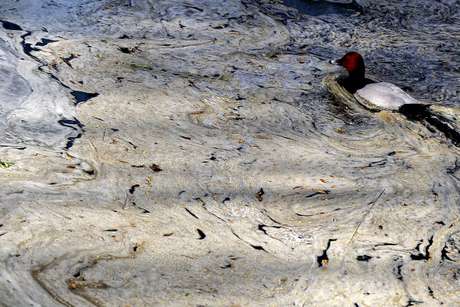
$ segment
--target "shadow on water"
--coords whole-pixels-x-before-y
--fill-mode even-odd
[[[335,3],[322,0],[283,0],[284,5],[295,8],[300,12],[304,14],[312,16],[331,15],[340,15],[349,16],[357,12],[362,12],[362,8],[354,0],[350,3]]]

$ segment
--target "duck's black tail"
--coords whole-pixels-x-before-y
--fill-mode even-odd
[[[428,115],[429,117],[429,109],[430,105],[422,104],[404,104],[399,108],[399,112],[405,116],[410,120],[417,120],[419,121],[425,119]]]
[[[445,116],[441,113],[433,111],[431,105],[421,104],[405,104],[400,107],[399,112],[405,116],[410,120],[414,121],[418,121],[428,127],[433,127],[445,134],[446,137],[452,141],[455,146],[460,146],[460,130],[457,123]]]

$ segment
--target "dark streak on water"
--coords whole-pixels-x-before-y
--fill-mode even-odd
[[[317,259],[318,267],[322,267],[325,265],[327,265],[327,263],[329,260],[329,258],[327,254],[328,251],[331,246],[331,243],[335,241],[337,241],[337,239],[329,239],[327,245],[326,249],[324,250],[321,256],[317,256]]]
[[[33,32],[27,31],[25,34],[21,35],[21,43],[24,53],[34,60],[40,64],[38,69],[42,72],[48,74],[51,78],[55,80],[62,86],[67,89],[71,90],[70,94],[74,97],[75,101],[75,106],[81,103],[98,96],[98,93],[90,93],[81,91],[73,90],[68,86],[63,83],[60,79],[51,73],[47,72],[43,70],[44,63],[39,59],[33,55],[32,56],[32,51],[39,51],[40,49],[33,47],[30,43],[26,43],[26,38],[30,36]],[[57,122],[63,126],[70,127],[73,129],[78,131],[79,129],[71,126],[70,125],[76,124],[81,130],[83,133],[82,125],[75,119],[73,123],[68,120],[62,120]],[[82,133],[80,133],[74,137],[69,137],[66,147],[68,150],[74,143],[74,141],[82,136]],[[35,46],[44,46],[48,44],[54,42],[58,41],[44,38]],[[20,26],[7,22],[0,20],[5,28],[5,24],[10,28],[23,30]]]
[[[449,254],[448,250],[448,246],[447,243],[446,243],[443,248],[441,252],[441,262],[443,262],[447,260],[450,261],[455,262],[455,260],[449,257],[448,252]]]
[[[36,57],[31,54],[32,51],[39,51],[40,49],[32,47],[33,46],[29,43],[26,43],[26,38],[32,34],[29,30],[25,34],[21,35],[21,39],[22,39],[21,43],[23,50],[24,53],[39,63],[41,63],[41,61]]]
[[[258,245],[249,244],[253,249],[266,252],[267,253],[268,253],[262,246]]]
[[[342,3],[335,3],[324,1],[302,0],[283,0],[284,5],[295,8],[300,12],[304,14],[312,16],[331,15],[340,15],[349,16],[357,12],[363,12],[362,7],[354,1],[351,3],[344,4]]]
[[[65,147],[66,149],[70,149],[74,144],[75,140],[81,138],[85,130],[82,128],[84,127],[75,117],[74,120],[70,120],[64,119],[65,120],[60,120],[57,122],[63,126],[71,128],[75,130],[76,131],[82,131],[75,136],[67,138],[67,142]],[[38,69],[42,72],[47,74],[50,78],[56,81],[62,86],[67,89],[71,89],[71,88],[64,84],[63,84],[61,80],[51,73],[43,71],[42,67],[41,65]],[[78,128],[73,127],[72,125],[74,125],[78,127]]]
[[[8,30],[17,31],[22,31],[23,29],[18,25],[14,23],[8,21],[2,20],[0,20],[4,29]]]
[[[73,145],[76,139],[77,139],[81,138],[82,134],[84,131],[84,125],[79,121],[75,118],[72,119],[74,120],[67,119],[63,119],[58,121],[59,124],[65,127],[71,128],[72,129],[76,131],[81,131],[76,136],[72,137],[68,137],[65,149],[70,149]]]
[[[44,72],[43,69],[44,64],[36,56],[32,55],[32,51],[39,51],[40,49],[32,47],[31,43],[26,43],[26,38],[30,36],[33,32],[27,31],[26,33],[20,36],[22,40],[20,41],[24,53],[35,61],[39,64],[38,70],[47,74],[53,79],[57,81],[60,85],[67,89],[71,89],[64,84],[55,76],[51,73]],[[70,128],[78,132],[77,136],[68,137],[67,142],[65,148],[70,149],[73,145],[76,139],[80,139],[84,131],[83,126],[75,117],[73,120],[65,119],[59,120],[58,123],[63,126]],[[1,21],[4,28],[8,29],[19,30],[23,30],[20,26],[7,22]],[[52,41],[50,40],[42,39],[43,46]],[[73,91],[78,93],[82,93],[84,92]],[[76,97],[77,103],[78,105],[78,100]],[[83,97],[80,94],[79,97]],[[83,101],[90,99],[90,98],[84,100]]]
[[[357,261],[366,262],[367,262],[374,257],[367,255],[359,255],[356,257]]]
[[[79,133],[77,136],[73,137],[68,137],[67,142],[65,148],[66,149],[68,150],[69,149],[74,145],[75,140],[76,140],[82,137],[82,133]]]
[[[89,100],[98,96],[100,95],[97,93],[92,93],[81,91],[74,90],[65,84],[57,77],[53,74],[48,72],[43,71],[42,67],[37,68],[42,72],[48,74],[50,78],[51,78],[56,81],[63,87],[67,89],[71,90],[70,93],[74,98],[75,102],[75,105],[85,102]],[[34,58],[36,57],[30,56]]]
[[[36,46],[38,46],[42,47],[54,42],[59,42],[56,40],[49,39],[43,38],[42,37],[41,42],[36,43]]]
[[[416,104],[407,104],[400,107],[399,112],[403,114],[408,119],[414,121],[420,121],[423,125],[424,121],[434,127],[445,135],[449,139],[450,139],[455,146],[460,147],[460,132],[455,130],[450,123],[449,119],[431,112],[428,105]]]
[[[70,92],[70,94],[74,97],[75,101],[75,105],[77,105],[81,103],[96,97],[100,95],[97,93],[91,93],[80,91],[78,91],[75,90]]]
[[[140,187],[140,186],[139,184],[136,184],[132,185],[128,191],[132,196],[135,192],[136,190],[136,189]]]
[[[192,211],[186,208],[184,208],[186,211],[188,213],[193,217],[197,219],[199,219],[199,217],[195,215]]]
[[[425,248],[425,253],[421,252],[420,249],[421,244],[423,241],[423,240],[418,243],[415,249],[419,252],[416,254],[411,254],[410,256],[412,260],[424,260],[426,261],[430,259],[431,257],[429,249],[433,243],[433,236],[432,236],[428,239],[428,243],[426,247]]]
[[[75,130],[79,130],[73,126],[76,126],[81,129],[84,127],[82,123],[80,122],[75,118],[73,120],[65,119],[60,120],[57,122],[63,126],[71,128]]]
[[[78,57],[73,54],[72,54],[68,57],[62,58],[62,59],[64,62],[65,63],[71,68],[73,68],[72,64],[71,63],[72,60]]]

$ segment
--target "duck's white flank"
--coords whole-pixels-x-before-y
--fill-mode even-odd
[[[380,82],[376,83],[369,84],[364,87],[360,89],[355,93],[355,97],[358,96],[357,100],[364,99],[373,104],[383,109],[394,110],[398,110],[401,105],[408,104],[416,104],[421,103],[409,95],[400,88],[393,84],[385,82]]]

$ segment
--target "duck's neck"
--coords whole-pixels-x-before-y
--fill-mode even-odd
[[[359,84],[363,83],[365,80],[365,71],[364,67],[360,67],[350,72],[349,73],[348,79],[352,80],[356,82]]]
[[[364,67],[355,70],[349,73],[348,77],[344,80],[344,86],[349,92],[354,93],[358,90],[364,87],[367,83],[365,77],[365,71]]]

